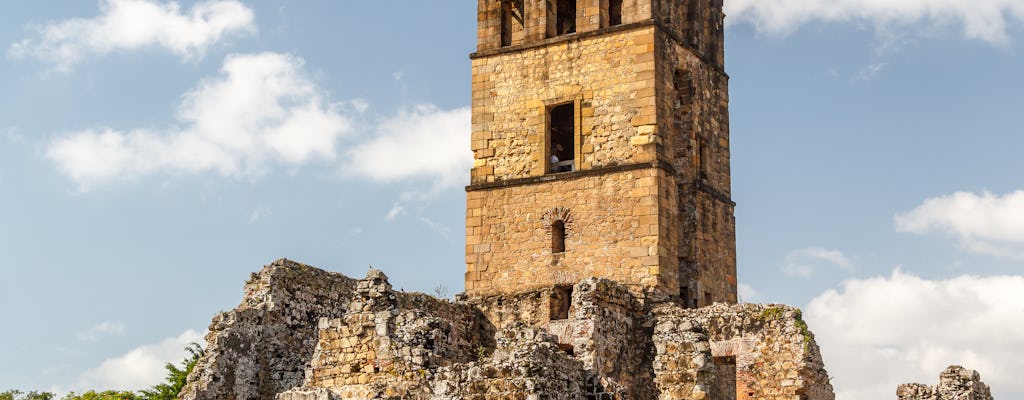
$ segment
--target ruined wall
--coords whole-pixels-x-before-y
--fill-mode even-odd
[[[417,398],[430,394],[428,383],[437,368],[476,360],[480,351],[490,340],[494,329],[487,329],[480,313],[470,305],[453,303],[417,293],[398,293],[393,291],[383,272],[371,270],[365,279],[358,282],[355,295],[342,318],[320,319],[318,333],[319,339],[303,387],[296,390],[302,394],[318,388],[327,388],[343,398]]]
[[[283,259],[268,266],[249,281],[243,303],[235,310],[214,318],[207,352],[189,377],[182,399],[197,399],[339,400],[344,399],[532,399],[629,400],[676,399],[735,400],[738,391],[754,398],[831,400],[831,391],[814,342],[795,309],[779,306],[721,305],[689,311],[672,302],[642,301],[627,286],[607,279],[587,278],[569,287],[561,286],[505,295],[465,297],[453,303],[422,294],[394,292],[383,273],[373,270],[358,281]],[[734,366],[716,364],[722,356],[732,357]]]
[[[684,309],[670,304],[657,308],[655,312],[661,320],[677,319],[682,325],[689,321],[706,329],[713,357],[733,357],[735,361],[737,388],[737,399],[787,399],[834,400],[834,394],[817,345],[812,334],[803,320],[799,309],[782,305],[766,305],[744,304],[734,305],[716,304],[712,306],[698,309]]]
[[[275,394],[301,384],[317,342],[317,321],[322,317],[336,317],[343,314],[351,297],[356,281],[339,274],[331,273],[302,264],[282,259],[272,263],[253,275],[245,286],[245,295],[241,304],[234,310],[220,314],[213,319],[206,337],[207,346],[205,354],[198,362],[181,394],[183,400],[204,399],[273,399]]]
[[[980,374],[976,371],[966,369],[960,366],[950,366],[940,374],[940,383],[934,387],[921,384],[902,384],[897,389],[897,396],[899,400],[993,400],[989,387],[981,381]]]
[[[716,397],[714,393],[709,393],[715,386],[716,372],[712,358],[706,330],[685,317],[681,317],[677,310],[668,311],[655,309],[651,323],[654,327],[652,340],[655,350],[653,365],[655,383],[659,392],[658,399],[666,400],[685,399],[728,399],[728,397]]]
[[[439,369],[433,384],[433,399],[444,400],[538,399],[584,400],[588,389],[580,363],[560,349],[554,337],[542,330],[521,325],[513,325],[498,333],[497,346],[492,355],[479,361]]]
[[[519,292],[562,284],[572,285],[587,277],[603,277],[634,286],[637,293],[656,286],[672,290],[678,280],[675,269],[661,266],[675,264],[675,248],[659,240],[659,235],[669,236],[671,215],[667,210],[675,206],[674,191],[659,192],[658,188],[668,176],[661,169],[643,169],[503,188],[475,190],[468,192],[466,292],[472,296]],[[551,226],[556,221],[562,221],[566,229],[565,252],[553,253]]]

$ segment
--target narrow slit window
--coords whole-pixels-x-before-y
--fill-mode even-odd
[[[572,286],[563,285],[553,287],[550,302],[550,320],[564,320],[569,318],[569,312],[571,307],[572,293],[573,289]]]
[[[699,173],[706,176],[708,168],[708,163],[707,156],[708,158],[707,149],[707,145],[705,139],[699,139],[698,150],[698,156],[697,154],[698,162]]]
[[[550,150],[549,163],[549,171],[552,173],[570,172],[574,170],[575,141],[575,115],[574,104],[570,103],[551,108],[549,119],[549,146]]]
[[[557,35],[564,35],[574,33],[576,32],[576,0],[557,0],[556,19],[556,31]]]
[[[616,26],[622,24],[622,10],[623,0],[609,0],[609,26]]]
[[[691,0],[688,5],[687,10],[687,26],[688,36],[691,45],[696,46],[698,43],[698,38],[701,27],[700,26],[700,14],[701,14],[699,2],[698,0]]]
[[[552,254],[564,253],[565,251],[566,232],[565,225],[564,221],[556,221],[551,225],[552,241]]]

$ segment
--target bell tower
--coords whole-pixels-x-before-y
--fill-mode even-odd
[[[728,104],[728,76],[724,70],[722,0],[478,0],[478,49],[472,56],[472,149],[475,159],[467,192],[466,289],[468,295],[483,296],[570,285],[590,276],[624,282],[636,295],[674,299],[690,307],[736,301],[735,204],[731,199]]]

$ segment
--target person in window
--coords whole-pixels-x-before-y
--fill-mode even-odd
[[[562,163],[558,155],[560,154],[564,154],[564,147],[560,144],[556,144],[555,152],[552,152],[551,159],[551,172],[554,173],[566,172],[570,172],[572,169],[571,163]]]

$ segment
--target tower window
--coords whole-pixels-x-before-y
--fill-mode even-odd
[[[549,320],[563,320],[568,319],[571,306],[573,286],[564,285],[560,285],[553,288],[550,301],[549,314]]]
[[[616,26],[622,24],[622,10],[623,0],[609,0],[609,26]]]
[[[524,0],[501,0],[501,46],[503,47],[512,45],[521,42],[524,31]]]
[[[556,31],[557,35],[564,35],[574,33],[576,32],[576,0],[557,0],[556,19]]]
[[[551,108],[549,115],[549,162],[550,164],[548,170],[552,173],[569,172],[574,170],[575,140],[575,111],[573,102]]]
[[[565,253],[565,246],[566,234],[565,225],[564,221],[556,221],[551,225],[552,241],[552,254]]]

